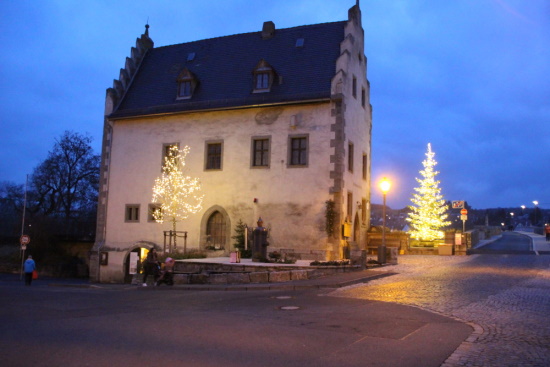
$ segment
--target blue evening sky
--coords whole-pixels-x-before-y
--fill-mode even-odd
[[[361,6],[373,110],[372,172],[373,178],[373,204],[382,202],[376,182],[384,176],[392,178],[393,186],[388,196],[388,206],[400,209],[408,204],[429,142],[435,152],[443,196],[448,200],[467,200],[473,208],[531,206],[534,199],[544,208],[550,207],[550,0],[362,0]],[[2,50],[0,57],[0,180],[21,183],[46,156],[57,138],[66,130],[88,133],[94,138],[94,149],[100,153],[105,91],[113,83],[148,20],[150,35],[157,47],[202,39],[261,30],[262,22],[272,20],[278,28],[344,20],[356,0],[283,0],[258,2],[250,0],[171,1],[163,0],[98,0],[92,1],[60,0],[2,1],[0,31]]]

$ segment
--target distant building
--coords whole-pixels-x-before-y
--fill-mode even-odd
[[[150,215],[154,179],[161,175],[161,167],[166,149],[174,145],[191,147],[191,151],[186,161],[189,175],[200,178],[204,195],[203,210],[178,225],[178,230],[187,231],[187,249],[220,248],[219,253],[230,255],[236,222],[240,220],[252,227],[261,216],[270,232],[268,253],[275,250],[291,252],[299,259],[339,259],[347,256],[348,249],[363,249],[370,218],[371,142],[372,112],[360,8],[358,2],[349,9],[347,21],[276,29],[274,22],[265,22],[261,31],[215,38],[155,48],[148,29],[138,39],[119,76],[106,95],[97,235],[91,258],[91,279],[103,282],[118,282],[128,279],[130,259],[141,255],[143,249],[163,249],[163,231],[170,229],[168,224],[157,224]],[[325,203],[329,199],[335,203],[334,214],[327,213]],[[326,230],[327,215],[334,220],[334,227]]]

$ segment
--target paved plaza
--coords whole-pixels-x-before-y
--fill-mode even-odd
[[[371,281],[366,284],[347,287],[331,293],[335,296],[390,302],[414,306],[467,322],[474,328],[474,333],[444,362],[443,367],[469,366],[491,367],[518,366],[550,366],[550,256],[522,255],[475,255],[464,257],[432,256],[401,256],[398,265],[385,267],[385,270],[400,274]],[[434,339],[434,347],[439,343]]]

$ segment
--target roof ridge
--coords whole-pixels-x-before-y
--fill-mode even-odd
[[[198,40],[167,45],[156,47],[153,50],[187,44],[191,44],[199,42],[208,41],[217,39],[221,39],[240,36],[244,35],[248,35],[262,32],[260,28],[260,30],[256,31],[240,33],[229,35],[220,36],[207,38]],[[318,23],[307,25],[303,25],[285,28],[276,29],[276,32],[287,31],[293,30],[301,28],[311,28],[316,26],[320,26],[332,24],[343,23],[348,22],[344,20],[342,21],[338,21]]]

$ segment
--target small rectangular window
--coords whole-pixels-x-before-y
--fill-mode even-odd
[[[357,80],[355,76],[353,76],[352,85],[352,94],[354,98],[357,98]]]
[[[179,84],[179,88],[178,97],[190,97],[192,93],[192,85],[190,80],[185,80],[187,81],[181,81]]]
[[[354,147],[353,143],[349,142],[348,145],[348,170],[351,172],[353,172],[354,168]]]
[[[361,97],[361,103],[362,107],[365,107],[366,99],[366,92],[364,88],[362,88]]]
[[[257,73],[256,76],[256,88],[254,89],[268,89],[269,87],[269,80],[270,74],[266,72],[262,73]]]
[[[361,208],[362,216],[361,214],[362,222],[365,223],[366,223],[367,219],[367,211],[368,213],[367,207],[367,203],[366,199],[363,198],[361,204]]]
[[[366,154],[363,154],[362,159],[362,176],[365,181],[367,178],[367,172],[368,168],[367,163],[368,165],[367,156]]]
[[[308,136],[299,136],[297,137],[290,137],[289,144],[289,166],[306,166],[308,163]]]
[[[269,161],[270,155],[270,138],[252,138],[252,167],[269,167],[270,159]]]
[[[139,222],[139,217],[140,205],[138,204],[127,204],[125,210],[125,222],[132,223]]]
[[[162,214],[161,205],[159,204],[149,204],[148,209],[148,222],[156,222],[155,216],[157,216],[157,218],[162,218]]]
[[[353,213],[353,194],[350,192],[348,192],[347,195],[347,216],[349,221],[351,221]]]
[[[172,148],[180,149],[179,148],[179,144],[177,143],[165,143],[164,145],[163,143],[162,154],[161,168],[164,167],[166,160],[166,158],[170,156],[170,152]]]
[[[222,142],[211,142],[206,144],[206,161],[205,168],[208,170],[221,170],[222,166]]]

